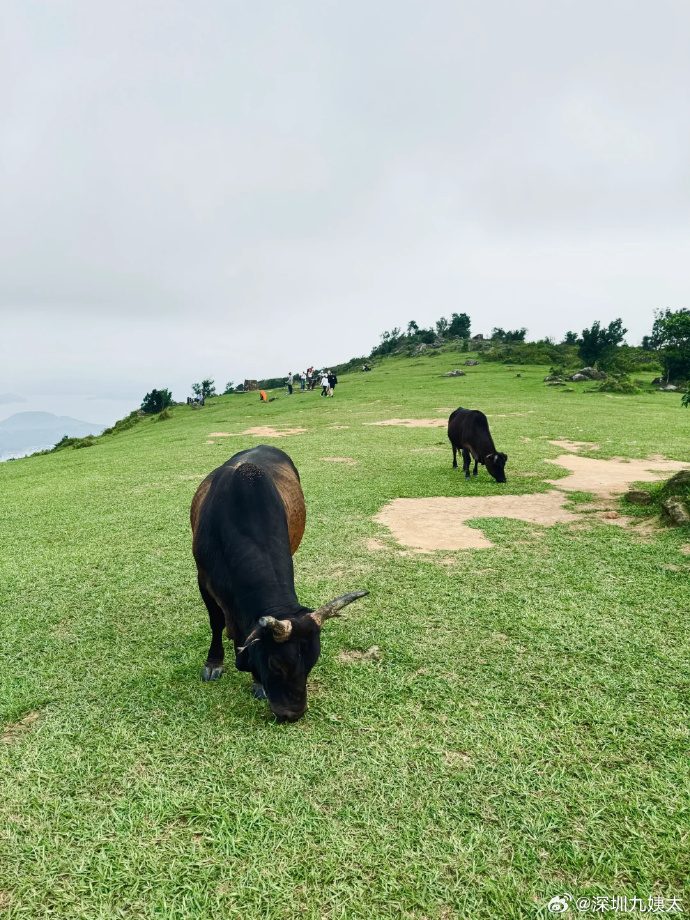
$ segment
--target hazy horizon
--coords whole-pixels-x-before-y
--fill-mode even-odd
[[[632,344],[651,330],[654,309],[689,307],[690,181],[690,60],[686,49],[690,6],[669,0],[651,6],[618,2],[453,4],[325,6],[310,0],[288,7],[207,0],[161,6],[146,0],[105,7],[69,0],[57,7],[9,2],[0,44],[2,120],[0,208],[0,420],[22,409],[41,409],[108,424],[138,406],[148,389],[165,386],[183,400],[192,382],[211,375],[218,385],[299,371],[311,363],[342,362],[372,349],[383,330],[467,311],[476,332],[527,326],[530,338],[555,337],[621,316]],[[2,396],[14,392],[29,402],[10,404]]]

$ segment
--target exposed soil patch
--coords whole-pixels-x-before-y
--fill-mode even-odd
[[[384,543],[376,538],[368,538],[364,541],[368,550],[372,552],[387,550],[388,548]]]
[[[680,547],[680,550],[683,554],[690,555],[690,544],[687,544]]]
[[[595,443],[569,440],[570,439],[564,439],[550,440],[549,443],[561,449],[576,453],[583,449],[589,451],[595,451],[600,449],[600,445]]]
[[[291,435],[302,434],[309,430],[305,428],[293,428],[279,429],[269,426],[257,426],[248,429],[240,433],[232,433],[216,432],[208,435],[209,438],[248,436],[275,438]],[[213,443],[208,441],[205,443]]]
[[[375,517],[375,521],[388,527],[396,539],[404,545],[426,551],[490,548],[493,544],[478,530],[467,526],[467,521],[477,518],[496,517],[517,519],[536,524],[549,525],[560,523],[571,523],[577,520],[577,515],[563,507],[565,499],[561,493],[554,490],[546,493],[518,496],[461,497],[457,498],[437,497],[420,499],[398,498],[386,505]]]
[[[588,492],[603,498],[608,498],[622,494],[635,482],[652,482],[663,478],[669,473],[687,468],[687,464],[676,461],[662,459],[630,460],[619,458],[600,460],[569,454],[545,462],[553,463],[570,471],[571,475],[563,479],[546,481],[562,490]]]
[[[349,428],[351,426],[339,425],[332,425],[334,426],[329,426],[330,429],[337,430],[344,430]]]
[[[373,661],[380,660],[382,656],[379,646],[373,646],[366,651],[354,650],[341,650],[338,655],[338,660],[344,664],[350,664]]]
[[[17,722],[5,726],[0,739],[1,743],[10,745],[15,743],[30,730],[34,723],[40,718],[40,711],[32,711]]]
[[[632,520],[607,506],[606,501],[625,492],[633,482],[658,480],[671,472],[686,468],[688,464],[664,459],[628,460],[621,458],[599,460],[565,453],[555,460],[548,461],[569,470],[571,475],[561,480],[546,480],[558,488],[545,493],[518,496],[458,497],[436,497],[420,499],[396,499],[389,503],[373,519],[388,527],[398,542],[416,551],[429,551],[490,548],[492,544],[479,530],[469,527],[466,522],[477,518],[498,517],[515,519],[547,526],[563,523],[586,525],[586,517],[563,507],[568,500],[564,492],[576,491],[593,493],[602,500],[603,504],[578,506],[578,512],[592,511],[599,522],[623,527],[628,526]]]
[[[365,425],[380,426],[390,426],[412,428],[433,428],[446,427],[447,423],[446,419],[398,419],[394,418],[370,423],[364,423]]]
[[[451,413],[456,410],[452,409],[454,408],[446,407],[440,407],[435,410],[439,412]]]
[[[357,461],[353,460],[352,458],[342,457],[323,457],[322,460],[332,462],[340,462],[345,463],[349,465],[356,465]]]

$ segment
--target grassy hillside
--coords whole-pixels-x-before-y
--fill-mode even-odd
[[[545,387],[543,368],[479,365],[460,378],[441,378],[458,356],[384,360],[372,373],[343,375],[334,400],[299,393],[262,406],[256,394],[215,398],[201,411],[178,406],[167,421],[144,420],[129,430],[100,438],[94,446],[0,465],[0,728],[0,912],[11,918],[363,918],[541,917],[553,895],[684,895],[690,908],[690,692],[689,533],[671,529],[646,538],[612,525],[542,527],[496,518],[482,525],[494,549],[420,555],[396,546],[371,518],[392,497],[517,494],[551,489],[545,481],[566,473],[543,461],[561,454],[545,437],[599,442],[599,458],[659,455],[689,461],[690,415],[670,393],[624,396]],[[310,711],[300,723],[278,725],[249,693],[249,677],[231,670],[216,685],[199,682],[210,634],[191,555],[188,507],[200,479],[234,453],[263,439],[244,435],[209,439],[210,432],[240,432],[257,425],[306,428],[308,432],[271,441],[291,454],[302,476],[308,511],[307,532],[295,559],[299,600],[312,607],[348,590],[367,589],[372,593],[324,628],[323,652],[310,681]],[[497,446],[509,454],[507,486],[498,486],[485,474],[468,484],[453,469],[444,429],[367,426],[384,418],[444,418],[458,404],[489,413]],[[381,658],[363,661],[343,654],[376,645]],[[366,538],[379,538],[387,549],[370,551]],[[349,458],[357,464],[323,461],[324,456]]]

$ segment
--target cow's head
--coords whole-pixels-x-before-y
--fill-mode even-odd
[[[247,638],[244,646],[237,649],[237,666],[243,670],[251,670],[259,675],[272,712],[281,721],[298,721],[307,710],[307,678],[319,657],[321,648],[320,637],[322,625],[327,619],[341,615],[340,611],[355,600],[367,595],[369,591],[359,591],[344,595],[315,610],[303,610],[299,615],[281,619],[268,616],[262,617]]]
[[[499,483],[506,483],[505,467],[508,457],[506,453],[493,453],[485,457],[485,466],[492,477]]]

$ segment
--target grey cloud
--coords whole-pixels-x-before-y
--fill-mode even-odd
[[[0,385],[15,389],[14,374],[40,388],[42,380],[71,376],[91,394],[164,384],[166,374],[179,388],[207,371],[236,378],[267,374],[325,352],[332,361],[369,348],[381,330],[413,317],[424,323],[461,306],[487,331],[495,324],[524,323],[538,336],[621,314],[637,339],[648,329],[655,306],[686,306],[690,289],[679,253],[690,226],[690,110],[686,103],[690,72],[686,43],[690,12],[686,3],[581,2],[365,4],[199,2],[92,4],[77,0],[50,6],[10,0],[0,54],[0,103],[4,112],[0,148],[0,306],[6,330]]]

